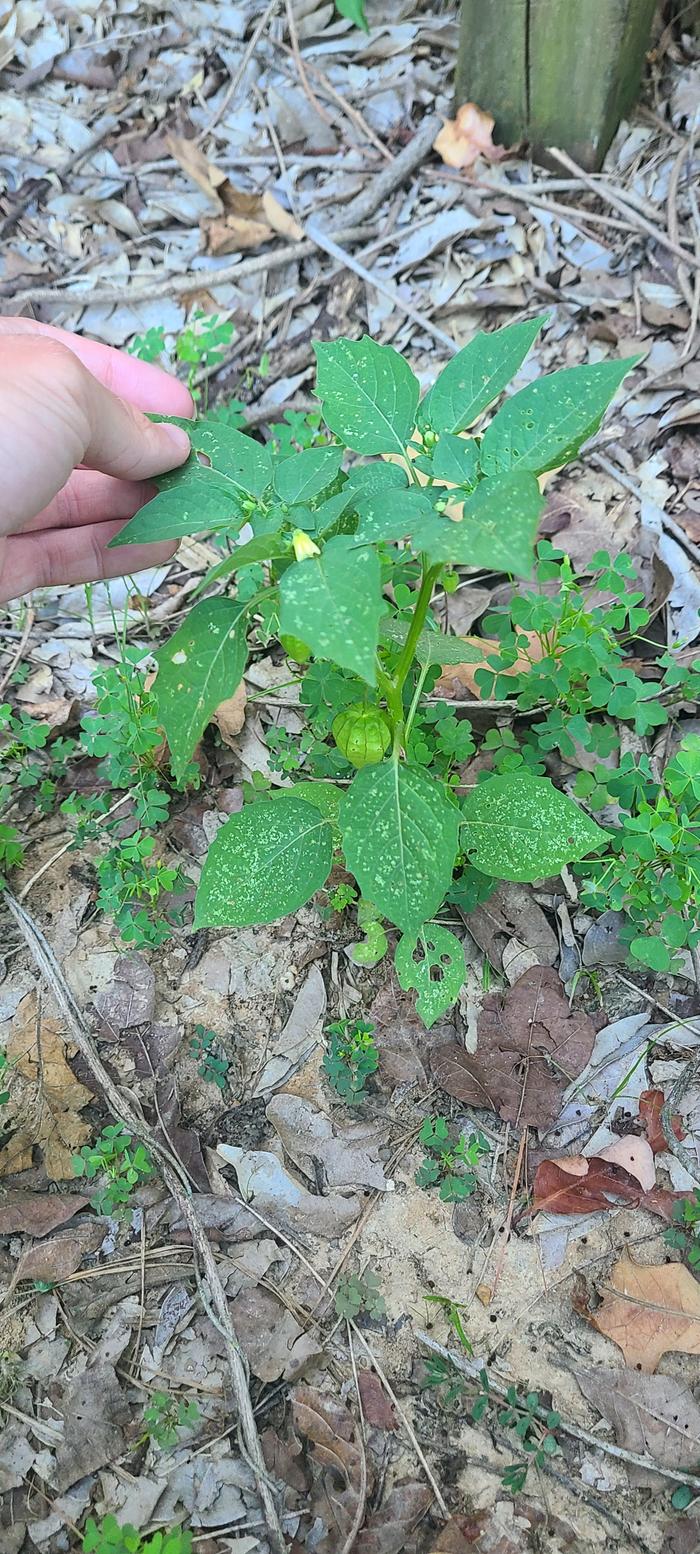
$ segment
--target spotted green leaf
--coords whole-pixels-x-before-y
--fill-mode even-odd
[[[277,464],[274,474],[274,488],[280,499],[289,505],[312,502],[331,484],[338,474],[343,458],[343,449],[334,447],[322,447],[303,450],[283,459]]]
[[[247,542],[234,548],[230,555],[226,556],[205,575],[195,592],[195,596],[205,589],[251,564],[258,564],[283,557],[291,551],[291,539],[284,537],[280,531],[256,535]]]
[[[163,418],[187,430],[194,451],[184,465],[153,480],[159,488],[157,496],[144,506],[110,543],[111,548],[133,543],[145,543],[163,539],[178,538],[213,528],[240,526],[243,516],[241,501],[259,499],[270,484],[273,469],[272,456],[268,448],[251,437],[217,421],[192,421],[175,417]],[[198,454],[208,462],[203,465]]]
[[[444,368],[420,406],[419,425],[441,432],[457,433],[470,426],[506,387],[529,351],[546,318],[539,317],[532,320],[506,326],[490,333],[479,332]]]
[[[403,453],[414,426],[419,393],[419,383],[404,358],[390,346],[379,345],[367,335],[359,341],[338,340],[331,343],[314,343],[317,360],[316,394],[322,400],[324,421],[346,446],[365,454],[396,452]]]
[[[280,582],[280,633],[295,636],[307,643],[316,658],[333,660],[336,665],[358,675],[373,687],[376,682],[376,655],[380,618],[384,610],[381,592],[381,572],[378,558],[374,550],[357,548],[353,536],[337,536],[329,541],[318,556],[296,563],[285,571]]]
[[[577,860],[608,844],[608,835],[568,797],[556,789],[548,779],[519,771],[491,777],[476,786],[464,799],[461,844],[471,863],[484,874],[500,879],[529,882],[558,873],[566,863]]]
[[[640,358],[629,358],[580,366],[540,377],[506,401],[486,430],[482,439],[480,457],[484,474],[493,476],[506,473],[517,467],[537,475],[562,465],[573,459],[581,446],[598,429],[605,411],[625,376]]]
[[[539,519],[544,503],[535,476],[526,471],[518,470],[500,479],[484,480],[464,501],[461,518],[455,521],[445,515],[433,514],[413,530],[411,542],[413,548],[426,554],[432,566],[440,562],[486,567],[528,577],[532,569],[534,543]]]
[[[415,489],[404,490],[390,488],[360,494],[354,505],[359,518],[355,538],[362,543],[397,540],[409,537],[419,525],[435,517],[435,508],[427,495]]]
[[[450,882],[458,843],[459,814],[441,786],[429,778],[423,770],[392,760],[360,770],[349,788],[340,817],[347,868],[355,875],[363,897],[372,901],[377,910],[406,933],[415,933],[439,906]]]
[[[475,438],[466,439],[449,433],[442,433],[435,448],[432,461],[432,472],[437,479],[447,481],[470,490],[476,486],[480,477],[479,446]]]
[[[195,904],[195,929],[207,926],[247,926],[272,922],[300,909],[326,881],[332,864],[332,828],[328,820],[312,805],[292,795],[283,794],[273,802],[260,801],[231,816],[214,838],[203,869]]]
[[[429,1028],[456,1002],[467,974],[463,945],[452,932],[438,925],[425,924],[417,934],[405,934],[397,944],[394,963],[400,985],[404,991],[415,990],[418,994],[416,1008],[426,1028]]]
[[[221,598],[203,601],[194,607],[186,621],[156,654],[158,673],[154,689],[159,715],[170,749],[173,773],[179,782],[205,729],[217,707],[234,693],[242,677],[247,656],[246,619],[249,604]]]

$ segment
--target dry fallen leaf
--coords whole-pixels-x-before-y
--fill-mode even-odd
[[[303,232],[294,218],[269,190],[261,195],[243,190],[234,185],[223,171],[205,157],[195,141],[170,134],[166,137],[168,148],[184,171],[208,197],[217,213],[202,222],[208,253],[221,255],[261,245],[277,234],[296,241],[303,237]]]
[[[591,1056],[596,1032],[587,1014],[570,1009],[558,975],[549,967],[536,966],[527,971],[511,988],[488,994],[479,1016],[477,1052],[471,1055],[456,1042],[441,1046],[432,1053],[432,1071],[436,1083],[459,1101],[497,1111],[504,1120],[543,1127],[557,1119],[565,1086],[580,1073]]]
[[[422,1520],[429,1508],[432,1500],[431,1492],[425,1483],[412,1480],[398,1480],[387,1493],[382,1495],[379,1507],[371,1513],[355,1544],[356,1554],[400,1554],[408,1546],[406,1541],[413,1528]]]
[[[81,1262],[87,1253],[96,1251],[104,1239],[104,1228],[100,1221],[94,1220],[28,1247],[21,1256],[14,1271],[10,1289],[21,1281],[40,1280],[55,1283],[67,1278],[80,1267]]]
[[[505,148],[494,146],[492,138],[495,121],[494,117],[473,103],[465,103],[458,109],[454,120],[446,120],[433,143],[433,148],[440,156],[445,164],[451,167],[465,169],[472,167],[480,155],[491,161],[501,160],[506,153]]]
[[[661,1113],[666,1100],[661,1089],[648,1089],[641,1094],[639,1100],[639,1117],[645,1129],[649,1145],[654,1154],[666,1151],[668,1147],[661,1123]],[[676,1115],[671,1119],[673,1132],[680,1142],[685,1136],[680,1117]]]
[[[656,1171],[653,1152],[647,1140],[634,1135],[625,1135],[598,1152],[599,1158],[621,1167],[639,1183],[645,1193],[649,1193],[656,1186]]]
[[[233,695],[225,700],[218,706],[213,715],[213,720],[217,726],[224,744],[231,747],[231,742],[242,730],[245,720],[245,713],[247,697],[245,684],[242,680]]]
[[[541,1161],[535,1174],[530,1208],[532,1212],[546,1211],[553,1214],[576,1215],[615,1208],[622,1201],[641,1208],[645,1208],[670,1222],[676,1194],[653,1186],[648,1190],[644,1189],[639,1179],[621,1164],[602,1155],[591,1157],[575,1156]],[[634,1144],[640,1154],[639,1146],[645,1142],[635,1138]]]
[[[398,1429],[398,1422],[393,1405],[385,1391],[379,1378],[374,1370],[362,1369],[358,1371],[358,1382],[364,1416],[368,1425],[387,1431],[394,1431]]]
[[[576,1378],[585,1396],[614,1427],[617,1444],[637,1454],[648,1455],[663,1466],[692,1469],[700,1458],[700,1410],[689,1388],[676,1377],[640,1375],[636,1370],[600,1368],[576,1372]],[[636,1483],[640,1483],[640,1474],[647,1483],[650,1476],[642,1469],[633,1469]]]
[[[480,669],[493,671],[488,661],[489,656],[500,655],[501,645],[497,640],[468,635],[459,639],[483,654],[482,663],[476,662],[445,666],[437,683],[436,692],[448,698],[461,699],[466,690],[471,697],[481,699],[484,693],[475,681],[475,674]],[[542,657],[544,651],[541,639],[533,632],[522,632],[518,636],[528,637],[528,646],[519,650],[515,662],[510,666],[498,671],[500,675],[513,676],[528,670],[532,661],[537,661]]]
[[[663,1355],[669,1351],[700,1355],[700,1285],[683,1265],[671,1263],[658,1266],[637,1264],[628,1254],[624,1254],[613,1268],[603,1292],[602,1304],[594,1311],[583,1312],[596,1328],[621,1348],[627,1366],[652,1374]]]
[[[14,1019],[6,1051],[8,1061],[12,1066],[10,1096],[5,1108],[5,1120],[16,1129],[0,1154],[0,1175],[14,1174],[31,1167],[34,1144],[42,1148],[47,1176],[53,1181],[73,1179],[72,1156],[90,1136],[90,1128],[78,1113],[93,1099],[91,1092],[75,1078],[66,1060],[68,1049],[58,1022],[40,1013],[36,994],[33,990],[21,1001]]]
[[[352,1414],[333,1395],[321,1393],[313,1387],[297,1386],[291,1393],[294,1428],[310,1445],[310,1460],[314,1470],[315,1483],[312,1501],[313,1510],[327,1530],[326,1536],[316,1546],[320,1554],[336,1554],[343,1546],[349,1532],[359,1499],[361,1470],[361,1453],[356,1441],[356,1431]],[[368,1478],[371,1472],[368,1463]],[[368,1487],[371,1494],[371,1481]]]
[[[76,1194],[49,1194],[45,1192],[28,1192],[17,1189],[4,1192],[0,1203],[0,1236],[24,1231],[34,1237],[41,1237],[57,1229],[69,1220],[89,1202],[88,1197]]]

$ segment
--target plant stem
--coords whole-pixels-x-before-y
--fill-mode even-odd
[[[416,646],[426,619],[435,583],[441,569],[440,565],[429,568],[426,561],[423,557],[423,573],[421,585],[407,637],[398,662],[395,674],[395,682],[397,689],[401,691],[414,658]]]

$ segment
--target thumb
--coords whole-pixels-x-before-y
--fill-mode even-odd
[[[122,479],[141,481],[163,473],[183,463],[191,451],[187,433],[177,425],[152,422],[139,410],[107,389],[79,363],[81,396],[89,427],[89,437],[80,462],[89,467]]]

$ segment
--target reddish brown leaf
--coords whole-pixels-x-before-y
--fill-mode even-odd
[[[361,1452],[356,1440],[356,1429],[352,1414],[333,1396],[308,1386],[296,1385],[291,1394],[294,1429],[309,1442],[310,1463],[314,1471],[313,1510],[328,1531],[317,1548],[320,1554],[335,1554],[343,1545],[352,1524],[360,1496]]]
[[[533,1184],[531,1212],[546,1210],[556,1214],[582,1214],[615,1207],[621,1200],[635,1206],[645,1208],[670,1222],[673,1216],[673,1203],[678,1195],[663,1189],[653,1188],[645,1193],[639,1183],[625,1168],[595,1155],[586,1161],[583,1157],[556,1160],[546,1159],[538,1165]]]
[[[488,1518],[488,1513],[482,1510],[468,1516],[452,1518],[440,1529],[430,1547],[430,1554],[464,1554],[479,1542],[481,1533]]]
[[[36,1280],[58,1282],[68,1277],[79,1268],[84,1257],[87,1253],[96,1251],[104,1238],[104,1228],[100,1221],[93,1220],[28,1248],[19,1260],[13,1276],[13,1286],[21,1281]]]
[[[622,1349],[626,1366],[646,1373],[653,1373],[661,1357],[669,1351],[700,1355],[700,1284],[682,1264],[641,1265],[625,1253],[614,1266],[600,1292],[604,1298],[595,1312],[577,1296],[577,1309],[602,1333]]]
[[[543,1127],[555,1121],[560,1111],[562,1095],[570,1080],[578,1075],[590,1058],[595,1038],[595,1028],[587,1014],[571,1010],[556,971],[549,967],[536,966],[524,973],[511,988],[490,993],[484,1001],[478,1024],[478,1046],[476,1054],[469,1054],[456,1043],[439,1046],[432,1055],[432,1072],[438,1085],[459,1101],[497,1111],[504,1120]]]
[[[375,1371],[364,1369],[358,1372],[359,1387],[365,1418],[368,1424],[386,1431],[395,1431],[398,1427],[398,1422],[392,1405]]]
[[[668,1146],[661,1123],[661,1113],[666,1100],[661,1089],[650,1089],[641,1093],[639,1101],[639,1117],[645,1129],[649,1145],[655,1154],[667,1150]],[[679,1115],[674,1115],[672,1119],[672,1128],[676,1138],[680,1141],[686,1136]]]
[[[401,1554],[407,1538],[413,1529],[427,1512],[432,1502],[432,1493],[425,1483],[408,1480],[397,1482],[381,1502],[380,1506],[370,1517],[365,1527],[359,1534],[356,1544],[356,1554]]]
[[[0,1235],[7,1235],[23,1231],[37,1238],[46,1235],[63,1225],[88,1203],[88,1198],[77,1194],[62,1194],[36,1193],[18,1190],[8,1190],[0,1202]]]

